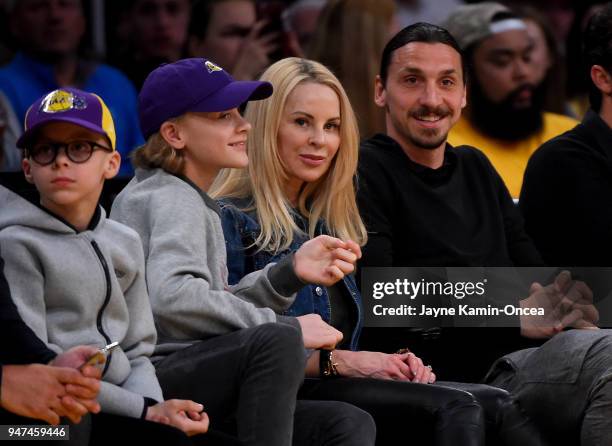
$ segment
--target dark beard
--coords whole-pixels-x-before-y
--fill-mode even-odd
[[[422,130],[423,135],[414,134],[408,131],[402,122],[396,122],[392,116],[394,123],[394,127],[409,141],[416,147],[425,150],[434,150],[440,147],[440,145],[446,141],[448,133],[440,134],[434,129],[427,130],[425,129]],[[425,106],[419,106],[408,111],[408,118],[411,116],[418,119],[429,114],[434,114],[443,117],[449,116],[453,112],[445,105],[433,108]],[[389,113],[389,105],[386,106],[387,113]]]
[[[526,86],[521,86],[512,92],[500,103],[493,103],[485,96],[474,75],[470,88],[469,113],[470,121],[476,128],[487,136],[506,141],[517,141],[528,137],[539,131],[542,127],[543,121],[542,114],[545,95],[545,88],[544,83],[532,88],[532,97],[531,106],[518,108],[514,104],[515,98]]]

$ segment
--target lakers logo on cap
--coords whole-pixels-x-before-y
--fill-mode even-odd
[[[206,61],[205,64],[206,67],[209,73],[212,73],[216,71],[222,71],[222,68],[210,61]]]
[[[47,113],[56,113],[76,109],[83,109],[87,108],[87,103],[85,99],[65,90],[55,90],[46,96],[41,103],[40,111]]]

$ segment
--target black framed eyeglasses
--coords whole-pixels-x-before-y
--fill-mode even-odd
[[[38,164],[42,166],[50,165],[55,161],[60,149],[64,148],[66,155],[70,161],[78,164],[87,162],[91,157],[94,151],[100,149],[110,152],[114,151],[110,148],[92,141],[82,140],[76,140],[66,143],[54,143],[50,142],[38,143],[27,149],[27,155]]]

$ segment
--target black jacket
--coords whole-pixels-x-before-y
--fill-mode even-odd
[[[434,170],[411,161],[396,141],[385,135],[379,134],[361,144],[358,185],[358,203],[368,231],[369,239],[359,266],[428,267],[487,266],[542,266],[541,257],[524,231],[522,218],[502,180],[485,155],[476,149],[465,146],[454,148],[447,144],[443,166]],[[520,336],[519,328],[493,328],[484,330],[476,328],[443,328],[439,333],[400,328],[367,328],[363,331],[361,347],[365,349],[392,351],[400,347],[408,347],[433,366],[440,379],[471,381],[481,379],[495,359],[503,354],[535,344]]]
[[[573,129],[547,142],[533,154],[527,166],[520,198],[520,207],[525,219],[525,227],[547,264],[558,266],[612,266],[612,129],[591,109],[580,124]]]
[[[360,263],[364,266],[534,266],[542,265],[541,257],[524,231],[522,218],[502,180],[484,154],[476,149],[466,146],[454,148],[447,144],[443,166],[434,170],[411,161],[396,141],[385,135],[379,134],[362,143],[360,152],[358,202],[369,233],[369,240]]]

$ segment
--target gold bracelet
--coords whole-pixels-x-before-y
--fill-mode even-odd
[[[331,375],[334,376],[340,376],[340,374],[337,367],[339,363],[335,362],[334,361],[334,356],[333,351],[330,351],[330,353],[329,357],[330,361]]]
[[[320,352],[320,373],[322,378],[328,378],[340,376],[337,367],[338,363],[334,362],[333,355],[333,351],[329,350],[322,349]]]

